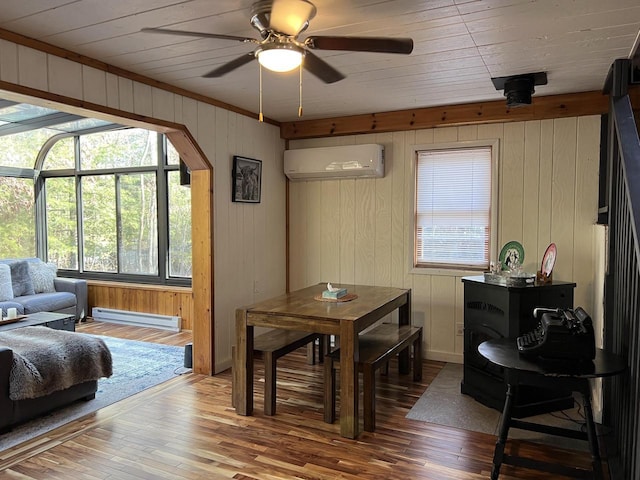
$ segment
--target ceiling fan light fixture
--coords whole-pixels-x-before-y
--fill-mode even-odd
[[[271,43],[262,45],[255,54],[261,66],[275,72],[287,72],[299,67],[301,65],[304,54],[304,50],[292,44]]]

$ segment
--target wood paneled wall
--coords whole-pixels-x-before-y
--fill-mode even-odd
[[[285,198],[286,184],[282,164],[283,143],[276,125],[261,123],[242,112],[234,112],[212,103],[169,89],[165,85],[56,48],[0,30],[0,97],[27,102],[165,132],[186,127],[199,148],[199,152],[212,167],[203,184],[208,193],[205,206],[200,199],[192,204],[193,224],[211,225],[208,237],[195,239],[194,252],[202,252],[193,258],[194,270],[215,264],[215,272],[204,277],[209,282],[208,289],[196,289],[194,296],[204,295],[198,317],[191,319],[194,330],[194,368],[201,373],[218,373],[231,365],[231,345],[234,339],[234,314],[236,308],[285,291],[286,285],[286,205]],[[263,160],[262,199],[260,204],[231,203],[232,160],[233,154]],[[190,163],[194,152],[187,152]],[[197,349],[208,350],[201,356]],[[199,338],[200,331],[206,338]]]
[[[386,176],[379,179],[356,179],[291,182],[289,187],[290,233],[290,289],[296,289],[319,282],[389,285],[413,289],[413,323],[424,327],[425,350],[428,358],[462,362],[463,336],[456,336],[456,323],[463,323],[463,301],[462,274],[411,274],[411,261],[412,167],[411,147],[415,145],[485,139],[499,139],[498,250],[508,241],[516,240],[522,243],[525,250],[524,270],[536,273],[547,245],[554,241],[558,248],[558,257],[554,273],[556,280],[576,281],[575,303],[592,312],[596,304],[595,293],[596,264],[600,247],[595,225],[598,203],[598,173],[600,130],[600,116],[586,116],[548,120],[476,125],[290,141],[291,149],[345,144],[378,143],[385,145]]]
[[[193,297],[191,288],[180,287],[133,284],[88,280],[88,297],[89,317],[94,307],[110,308],[135,312],[152,313],[164,315],[174,315],[182,317],[182,330],[193,330]]]

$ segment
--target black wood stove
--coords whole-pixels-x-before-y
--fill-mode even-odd
[[[506,391],[502,368],[490,363],[478,353],[478,345],[489,339],[508,337],[514,338],[535,328],[537,322],[533,315],[534,307],[565,308],[573,308],[573,291],[575,283],[555,281],[551,284],[516,287],[485,282],[483,276],[463,277],[464,289],[464,365],[461,392],[492,408],[502,411],[504,404]],[[572,408],[573,398],[570,391],[554,391],[526,386],[518,388],[512,416],[521,418],[554,411]]]

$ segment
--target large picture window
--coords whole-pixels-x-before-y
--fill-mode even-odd
[[[415,149],[414,254],[413,267],[466,270],[486,270],[489,266],[495,235],[495,166],[496,145],[462,144],[458,146],[437,146],[419,147]]]
[[[0,107],[0,237],[0,258],[38,257],[56,264],[60,275],[130,282],[189,285],[192,274],[191,243],[191,188],[180,184],[180,155],[163,134],[140,128],[132,128],[105,120],[84,117],[26,103],[2,100]]]
[[[189,285],[192,274],[191,243],[191,188],[180,184],[180,156],[164,135],[138,128],[130,128],[91,119],[81,119],[65,116],[73,122],[55,126],[56,130],[43,128],[22,131],[18,134],[0,134],[0,145],[6,154],[0,162],[0,215],[3,219],[0,231],[0,258],[40,257],[56,264],[61,274],[88,278],[134,282]],[[29,113],[30,109],[13,109],[10,114]]]
[[[44,205],[44,222],[46,226],[46,241],[45,257],[63,270],[75,271],[91,278],[116,278],[129,281],[184,283],[189,281],[192,272],[191,255],[191,214],[190,189],[179,184],[179,154],[163,136],[143,129],[120,129],[62,138],[51,145],[43,159]]]

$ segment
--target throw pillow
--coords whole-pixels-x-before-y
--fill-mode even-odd
[[[41,261],[34,262],[28,262],[29,272],[35,293],[50,293],[55,292],[54,281],[57,271],[57,266],[52,263],[45,263]]]
[[[11,277],[11,271],[9,265],[0,263],[0,301],[5,301],[13,299],[13,293]]]
[[[14,298],[26,295],[34,295],[34,291],[33,284],[29,272],[28,261],[17,261],[9,264],[11,272],[11,277],[13,293]]]

